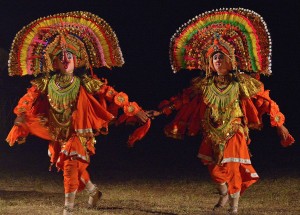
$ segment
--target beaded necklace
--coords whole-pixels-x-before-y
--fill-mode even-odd
[[[76,101],[79,90],[80,85],[80,81],[78,77],[74,76],[73,76],[71,80],[68,84],[64,85],[60,84],[62,83],[57,82],[57,75],[55,75],[50,79],[48,87],[48,99],[50,104],[52,108],[58,112],[62,113],[64,110],[69,108],[73,106]]]

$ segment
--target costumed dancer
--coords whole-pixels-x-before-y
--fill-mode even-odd
[[[146,113],[134,102],[129,102],[128,97],[125,93],[116,91],[113,87],[109,86],[106,79],[100,79],[93,73],[92,68],[122,66],[124,62],[117,38],[111,27],[101,18],[88,12],[76,11],[75,12],[61,13],[35,20],[18,32],[13,41],[9,57],[9,76],[16,76],[33,75],[37,77],[31,81],[32,85],[13,110],[17,116],[13,126],[6,140],[11,146],[16,142],[23,143],[28,135],[34,135],[49,141],[49,148],[48,153],[51,159],[51,165],[55,165],[58,169],[63,171],[65,195],[65,203],[63,214],[72,214],[76,193],[84,189],[88,190],[89,196],[88,203],[89,207],[95,207],[102,194],[98,188],[91,182],[87,168],[89,164],[91,155],[95,154],[95,136],[108,133],[108,126],[110,122],[120,123],[125,122],[143,124],[135,130],[128,140],[128,145],[133,146],[134,142],[142,138],[150,128],[150,121]],[[123,109],[123,114],[118,116],[119,109]]]
[[[171,38],[170,49],[170,58],[173,71],[177,72],[181,69],[197,69],[205,72],[193,80],[190,87],[186,89],[180,94],[162,102],[159,106],[159,111],[148,112],[154,117],[163,114],[168,115],[174,110],[178,111],[174,120],[164,128],[167,136],[181,139],[185,134],[193,136],[201,132],[203,137],[198,156],[208,168],[212,178],[217,184],[217,188],[220,195],[219,202],[215,205],[214,210],[221,209],[230,199],[230,213],[237,213],[239,197],[249,186],[257,181],[259,177],[251,163],[248,147],[250,143],[249,134],[249,129],[262,129],[262,114],[269,114],[271,125],[277,128],[283,146],[289,146],[295,141],[284,125],[285,119],[278,106],[269,96],[269,91],[264,89],[264,85],[259,79],[260,75],[271,75],[271,40],[266,24],[261,16],[250,10],[239,8],[232,8],[228,9],[221,9],[203,13],[184,24]]]

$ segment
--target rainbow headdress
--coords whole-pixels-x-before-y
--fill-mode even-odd
[[[111,27],[101,18],[88,12],[80,11],[62,13],[37,19],[21,29],[14,38],[9,56],[9,60],[8,71],[10,76],[17,75],[21,76],[26,75],[37,75],[41,73],[47,73],[53,70],[52,62],[54,57],[58,55],[61,51],[66,50],[72,52],[76,57],[75,67],[97,68],[102,67],[122,66],[124,62],[121,50],[119,46],[117,37]]]
[[[216,51],[220,51],[225,53],[231,58],[234,68],[245,71],[251,72],[255,72],[259,74],[271,75],[271,39],[266,24],[260,15],[250,10],[241,8],[224,8],[203,13],[195,17],[180,27],[172,37],[170,43],[170,60],[173,71],[176,72],[182,69],[198,69],[208,71],[209,59],[210,55]]]

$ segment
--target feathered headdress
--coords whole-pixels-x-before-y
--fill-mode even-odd
[[[75,67],[97,68],[102,67],[122,66],[124,62],[121,50],[119,46],[117,37],[111,27],[101,18],[91,13],[82,11],[77,11],[73,12],[62,13],[37,19],[18,32],[13,41],[9,57],[8,71],[10,76],[17,75],[36,75],[49,72],[53,70],[52,60],[62,51],[70,51],[76,58]]]
[[[267,75],[271,75],[271,39],[266,24],[260,15],[250,10],[241,8],[222,8],[224,9],[215,10],[203,13],[195,17],[180,27],[172,37],[170,43],[170,60],[173,71],[176,72],[181,69],[198,69],[207,71],[209,64],[209,59],[212,54],[218,51],[225,53],[230,58],[234,68],[246,71]]]

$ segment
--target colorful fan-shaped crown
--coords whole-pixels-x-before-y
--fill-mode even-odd
[[[210,55],[216,51],[221,51],[227,53],[232,60],[233,66],[241,70],[267,75],[271,74],[271,39],[266,24],[260,15],[250,10],[241,8],[226,8],[203,13],[197,16],[180,27],[172,37],[170,43],[170,60],[173,71],[176,72],[181,69],[194,69],[207,70]]]
[[[122,66],[124,62],[121,50],[119,46],[117,37],[111,27],[101,18],[91,13],[82,11],[62,13],[37,19],[21,29],[14,38],[9,56],[9,65],[8,69],[9,75],[37,75],[40,73],[50,72],[52,69],[52,59],[63,49],[70,51],[77,56],[77,67],[83,66],[87,67],[93,67],[97,68],[102,67]]]

